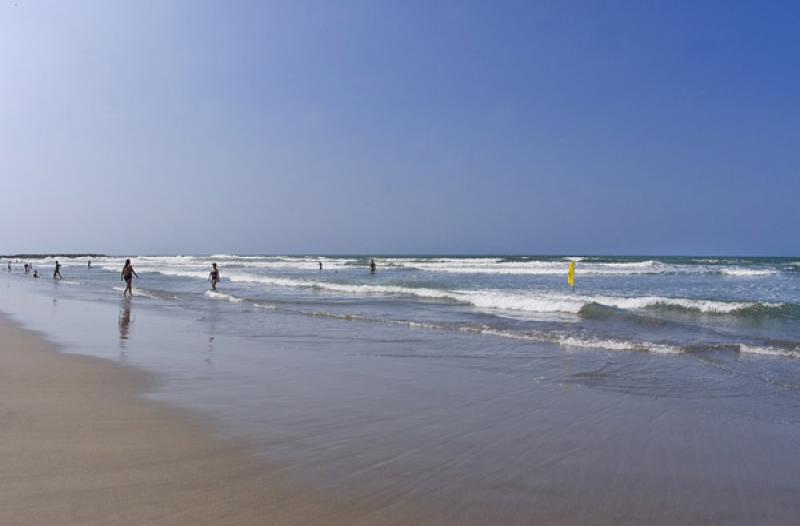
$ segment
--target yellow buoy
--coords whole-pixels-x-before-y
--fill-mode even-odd
[[[568,273],[568,283],[570,287],[574,287],[575,283],[575,272],[576,264],[574,261],[570,263]]]

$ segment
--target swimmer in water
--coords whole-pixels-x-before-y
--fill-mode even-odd
[[[63,279],[61,274],[60,272],[61,264],[57,261],[56,260],[53,276],[53,280],[60,279],[58,280]]]
[[[216,290],[216,286],[218,281],[220,277],[220,273],[217,267],[217,263],[212,263],[212,269],[209,275],[209,280],[210,278],[212,290]]]
[[[376,271],[376,264],[374,260],[375,259],[370,259],[369,268],[370,266],[370,273],[374,274]]]
[[[123,297],[129,294],[132,296],[132,280],[134,276],[137,278],[139,277],[135,271],[131,263],[130,259],[127,259],[121,273],[121,280],[124,280],[126,283],[126,287],[123,293]]]
[[[323,269],[323,264],[320,260],[318,263],[319,263],[319,270],[322,271]]]

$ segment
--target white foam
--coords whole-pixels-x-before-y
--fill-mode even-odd
[[[226,300],[233,303],[243,303],[244,299],[225,293],[209,290],[205,292],[205,296],[211,298],[211,299]]]
[[[731,268],[730,268],[720,268],[720,273],[727,276],[742,277],[754,277],[774,275],[778,273],[776,270],[762,269]]]
[[[753,346],[744,344],[740,344],[739,349],[741,353],[762,355],[787,357],[792,358],[800,358],[800,350],[781,349],[767,346],[768,347]]]
[[[407,287],[388,285],[347,284],[319,281],[235,273],[227,276],[230,281],[257,283],[293,288],[309,288],[349,294],[408,295],[433,299],[448,299],[470,304],[482,308],[523,311],[541,313],[559,313],[578,314],[587,304],[596,303],[605,306],[629,310],[634,310],[660,306],[674,306],[706,313],[726,314],[758,305],[758,302],[730,302],[710,300],[653,296],[631,297],[592,296],[569,294],[513,292],[494,290],[459,290],[451,291],[440,289]],[[763,303],[762,305],[778,308],[782,304]]]
[[[570,337],[562,337],[559,342],[562,346],[586,348],[596,348],[619,351],[646,351],[661,354],[679,354],[683,352],[680,348],[662,344],[658,344],[650,342],[641,342],[624,340],[602,339],[593,338],[585,339],[572,336]]]
[[[497,259],[476,259],[426,260],[404,260],[400,259],[390,260],[393,265],[401,267],[425,271],[455,274],[535,275],[566,275],[568,268],[568,261],[580,261],[581,258],[574,258],[570,257],[559,261],[548,260],[544,261],[531,260],[521,261],[504,261]],[[650,260],[639,262],[596,263],[592,262],[579,264],[576,268],[576,275],[618,275],[641,274],[658,274],[668,272],[675,272],[679,270],[678,266],[668,266],[656,261]]]
[[[452,295],[453,299],[465,301],[479,307],[542,312],[560,312],[577,314],[587,305],[592,303],[627,310],[636,310],[660,306],[674,306],[709,313],[726,314],[757,305],[752,302],[734,302],[653,296],[629,297],[569,295],[565,294],[549,294],[511,293],[487,290],[482,291],[463,291]]]

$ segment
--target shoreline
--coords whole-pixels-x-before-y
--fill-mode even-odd
[[[289,489],[262,460],[257,458],[239,441],[217,438],[210,423],[185,411],[171,408],[141,396],[155,381],[151,374],[116,365],[99,358],[59,353],[56,345],[0,314],[0,505],[0,523],[22,525],[46,524],[81,525],[146,524],[357,524],[365,512],[307,490]]]

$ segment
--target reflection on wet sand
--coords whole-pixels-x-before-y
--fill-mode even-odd
[[[121,303],[120,312],[118,321],[119,331],[119,337],[120,349],[122,350],[126,349],[127,341],[129,337],[131,320],[131,303],[130,299],[123,299]]]
[[[214,352],[214,343],[215,337],[213,336],[209,336],[208,341],[208,347],[207,352],[209,353],[207,357],[205,361],[207,365],[211,366],[213,365],[213,361],[211,357],[213,355],[209,354]]]

